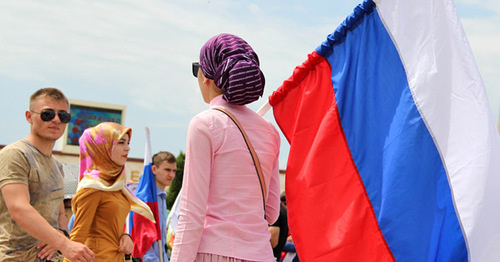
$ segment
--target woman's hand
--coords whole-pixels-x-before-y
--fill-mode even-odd
[[[134,245],[132,239],[130,235],[123,233],[120,239],[120,243],[118,251],[126,254],[130,254],[132,252]]]

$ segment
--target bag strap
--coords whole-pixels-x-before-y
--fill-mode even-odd
[[[267,195],[266,193],[266,189],[265,182],[260,163],[257,155],[246,133],[235,116],[231,113],[225,109],[221,107],[214,107],[213,109],[221,112],[225,114],[233,121],[240,131],[244,139],[252,157],[254,164],[259,180],[260,183],[263,202],[264,214],[265,212],[266,200],[265,196]]]

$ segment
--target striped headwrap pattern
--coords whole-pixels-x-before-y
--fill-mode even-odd
[[[200,54],[200,67],[205,77],[214,80],[215,85],[224,91],[223,97],[226,101],[233,104],[244,105],[258,100],[263,94],[265,82],[265,78],[259,66],[259,60],[257,55],[249,44],[244,40],[237,36],[229,34],[220,34],[209,39],[201,49]]]

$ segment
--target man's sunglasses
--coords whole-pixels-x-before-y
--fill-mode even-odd
[[[199,62],[193,62],[192,65],[192,72],[194,77],[197,78],[198,76],[198,72],[200,68],[200,66]]]
[[[55,111],[51,109],[46,109],[48,110],[44,110],[41,112],[37,112],[29,110],[33,113],[40,114],[42,120],[46,122],[54,119],[56,115],[56,113]],[[57,114],[59,118],[62,123],[66,123],[70,122],[71,118],[71,114],[67,112],[61,111],[57,113]]]

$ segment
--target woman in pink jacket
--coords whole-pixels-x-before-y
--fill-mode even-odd
[[[262,97],[264,86],[264,76],[260,69],[257,55],[246,41],[236,36],[228,34],[221,34],[213,37],[201,48],[199,63],[193,63],[193,73],[197,78],[204,101],[210,105],[210,109],[202,112],[192,119],[188,128],[183,186],[181,191],[180,214],[171,261],[274,261],[267,224],[272,224],[279,215],[280,190],[278,161],[280,144],[279,134],[273,125],[245,105]],[[225,109],[235,116],[246,133],[257,155],[263,174],[262,188],[253,159],[241,132],[232,120],[224,113],[213,109],[217,107]]]

